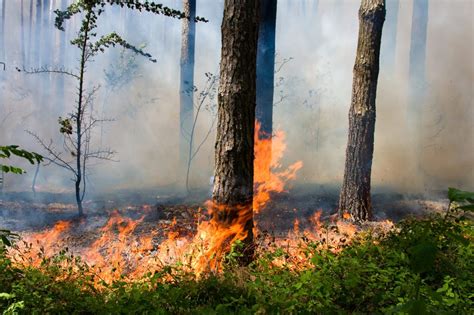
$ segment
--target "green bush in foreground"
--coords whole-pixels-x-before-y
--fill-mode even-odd
[[[271,264],[275,257],[286,254],[283,249],[263,255],[247,268],[233,266],[231,258],[225,273],[218,275],[211,275],[199,280],[175,267],[170,267],[158,273],[148,275],[145,279],[131,283],[117,281],[99,290],[94,287],[92,278],[85,265],[78,260],[76,264],[81,272],[61,267],[61,260],[70,259],[65,252],[46,262],[41,270],[31,268],[16,269],[5,256],[5,248],[0,246],[0,310],[7,314],[23,313],[106,314],[223,314],[231,313],[244,314],[366,314],[472,314],[474,308],[473,261],[473,224],[464,207],[471,201],[453,201],[447,216],[437,215],[422,219],[407,219],[398,224],[394,230],[385,236],[375,236],[369,232],[363,233],[350,245],[337,254],[309,246],[307,251],[313,267],[296,271],[285,265],[277,267]],[[162,281],[165,276],[174,281]]]

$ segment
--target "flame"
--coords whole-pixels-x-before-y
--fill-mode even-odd
[[[296,173],[302,166],[302,161],[297,161],[286,168],[282,167],[281,160],[286,149],[285,134],[281,131],[276,131],[272,138],[260,133],[260,125],[256,123],[255,146],[254,179],[255,187],[252,205],[238,206],[218,205],[210,201],[205,204],[211,219],[203,221],[200,208],[195,215],[194,229],[183,231],[175,217],[172,222],[159,223],[152,232],[144,233],[136,229],[144,223],[144,215],[136,220],[122,216],[119,211],[113,211],[105,224],[100,228],[91,232],[87,230],[88,220],[77,222],[60,221],[52,228],[42,232],[25,234],[23,244],[15,253],[11,253],[13,260],[19,263],[40,267],[42,260],[46,257],[50,257],[68,245],[68,239],[79,232],[97,234],[84,248],[74,248],[75,254],[81,257],[90,267],[98,282],[102,281],[109,282],[120,279],[125,281],[142,278],[145,274],[162,269],[164,266],[180,263],[183,269],[199,276],[205,272],[221,272],[225,254],[237,240],[243,241],[248,237],[249,223],[255,213],[262,211],[271,199],[273,193],[283,192],[287,183],[296,177]],[[259,251],[270,251],[277,248],[285,248],[289,255],[276,258],[272,262],[274,266],[284,265],[296,269],[311,265],[311,258],[307,255],[309,243],[319,244],[316,246],[337,251],[357,234],[357,227],[347,222],[335,222],[326,227],[321,221],[322,210],[316,210],[307,222],[295,220],[293,229],[285,237],[272,239],[269,246],[262,246]],[[234,210],[234,215],[231,220],[219,221],[219,213]],[[152,209],[148,204],[142,207],[145,211]],[[254,226],[254,235],[259,231]]]
[[[254,180],[255,186],[254,190],[253,207],[255,213],[259,213],[271,199],[271,193],[279,193],[283,192],[288,181],[295,179],[297,171],[302,168],[303,164],[301,160],[292,164],[286,169],[282,169],[281,160],[286,150],[285,133],[278,129],[273,136],[269,136],[263,133],[260,129],[260,123],[257,122],[255,128],[254,155],[255,153],[254,168]]]

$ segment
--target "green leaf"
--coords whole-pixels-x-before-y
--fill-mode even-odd
[[[474,202],[474,192],[463,191],[455,188],[449,187],[448,190],[448,197],[451,202],[461,202],[465,201]]]
[[[424,241],[419,244],[408,249],[410,256],[410,264],[413,271],[420,273],[426,272],[432,270],[438,250],[435,244],[429,241]]]

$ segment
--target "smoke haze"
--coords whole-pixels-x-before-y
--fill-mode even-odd
[[[399,191],[443,189],[450,186],[473,190],[474,183],[473,34],[473,2],[469,0],[438,0],[429,2],[425,83],[422,87],[425,97],[419,99],[421,123],[417,133],[412,132],[407,123],[409,100],[409,59],[412,16],[412,1],[400,1],[394,32],[384,29],[377,101],[377,116],[372,177],[374,188],[387,186]],[[297,179],[302,183],[341,184],[343,175],[348,123],[347,116],[351,99],[352,74],[357,42],[359,0],[330,0],[312,1],[279,0],[277,12],[276,57],[274,128],[281,129],[286,133],[288,147],[283,164],[302,159],[304,165]],[[94,134],[96,144],[101,143],[117,151],[116,162],[106,162],[94,165],[89,174],[89,191],[105,191],[123,188],[147,188],[159,186],[175,186],[180,183],[179,160],[179,67],[181,36],[181,21],[145,13],[140,14],[124,9],[113,8],[99,18],[99,35],[115,30],[132,44],[141,45],[158,60],[153,64],[141,56],[131,57],[137,70],[131,73],[130,82],[115,90],[106,82],[105,72],[119,69],[116,63],[121,61],[121,48],[112,48],[91,63],[86,74],[87,87],[101,86],[95,98],[94,107],[98,114],[115,119]],[[65,103],[58,99],[57,75],[39,74],[27,75],[14,69],[57,65],[61,60],[59,50],[60,32],[54,28],[54,15],[50,9],[37,21],[36,6],[32,7],[32,28],[30,28],[30,1],[4,0],[6,4],[6,17],[4,34],[6,71],[0,71],[0,144],[15,144],[42,153],[41,149],[25,129],[33,131],[45,139],[54,139],[61,148],[57,119],[73,109],[76,94],[75,81],[65,77]],[[205,73],[219,74],[220,28],[224,1],[197,0],[197,15],[208,19],[210,23],[198,23],[196,30],[196,50],[195,81],[199,95],[206,83]],[[213,151],[215,135],[213,130],[197,156],[192,168],[191,186],[206,187],[213,172]],[[72,189],[68,173],[53,166],[41,168],[37,184],[44,190]],[[65,68],[76,70],[78,56],[77,49],[69,44],[81,23],[77,18],[66,22]],[[8,176],[8,190],[29,190],[35,167],[19,163],[29,172],[21,177]],[[213,121],[212,110],[203,110],[197,124],[196,143],[202,142]],[[180,10],[180,1],[158,1]],[[50,1],[52,9],[58,7],[61,1]],[[215,98],[205,100],[210,106],[216,102]],[[23,2],[23,29],[21,22],[21,2]],[[388,10],[386,25],[393,16]]]

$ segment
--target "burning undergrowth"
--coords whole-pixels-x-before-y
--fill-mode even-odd
[[[217,273],[223,270],[230,251],[235,256],[233,250],[246,236],[244,225],[247,218],[236,218],[229,226],[223,227],[215,222],[212,213],[218,208],[209,201],[202,207],[170,207],[175,211],[169,211],[162,207],[158,209],[147,205],[139,207],[130,207],[110,212],[107,216],[91,216],[79,219],[59,221],[52,227],[39,232],[24,232],[21,241],[8,253],[15,263],[25,266],[41,267],[45,261],[59,253],[71,255],[72,269],[79,260],[85,264],[98,283],[124,279],[128,281],[141,278],[152,272],[157,272],[172,265],[179,265],[181,269],[198,277],[207,272]],[[271,262],[277,266],[285,265],[295,269],[306,268],[312,260],[307,254],[308,247],[329,249],[334,252],[338,252],[355,238],[361,228],[346,222],[338,221],[333,216],[321,221],[322,211],[315,211],[305,223],[295,219],[293,228],[285,234],[268,231],[268,217],[273,218],[272,210],[269,206],[272,197],[285,191],[288,182],[295,178],[298,171],[302,166],[300,160],[283,169],[280,161],[286,148],[285,135],[279,131],[272,137],[262,137],[257,126],[255,149],[255,191],[253,203],[253,211],[256,224],[254,228],[257,256],[286,249],[286,255],[277,257]],[[393,225],[387,221],[377,223],[377,231],[384,233]],[[159,217],[149,220],[158,213]]]

